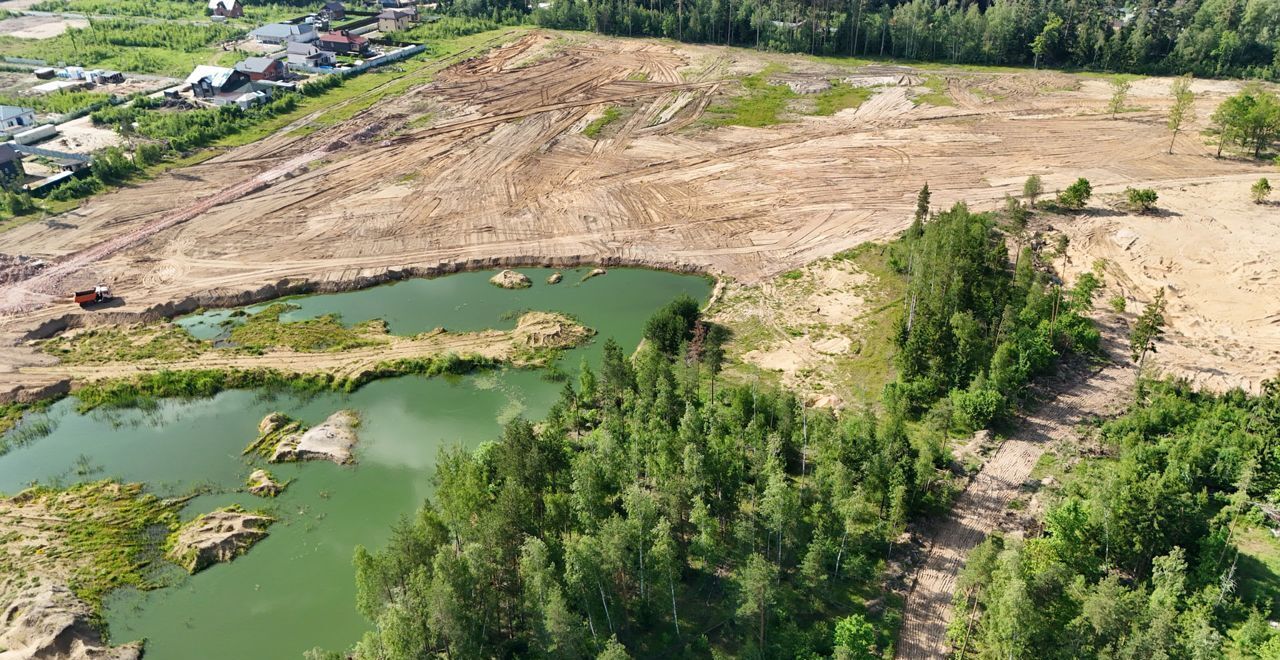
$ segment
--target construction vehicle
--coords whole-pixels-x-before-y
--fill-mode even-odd
[[[105,302],[110,301],[112,297],[109,287],[105,285],[98,285],[91,289],[74,292],[73,301],[82,307],[86,307]]]

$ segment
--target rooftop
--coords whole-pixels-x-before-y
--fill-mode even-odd
[[[12,119],[29,113],[33,113],[35,109],[23,107],[7,105],[0,105],[0,121]]]
[[[192,72],[185,80],[186,83],[191,84],[197,83],[203,79],[208,78],[212,86],[219,88],[223,87],[227,82],[229,78],[235,74],[235,70],[229,68],[207,65],[199,65]]]
[[[275,59],[267,57],[249,57],[237,64],[235,69],[248,73],[263,73],[276,63]],[[291,42],[290,46],[294,45]]]

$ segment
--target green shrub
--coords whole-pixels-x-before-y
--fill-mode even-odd
[[[1137,189],[1130,187],[1125,190],[1126,199],[1130,208],[1136,212],[1144,214],[1149,212],[1154,209],[1158,197],[1156,191],[1149,188]]]
[[[1060,193],[1057,198],[1057,204],[1062,207],[1071,210],[1080,210],[1084,208],[1092,194],[1092,188],[1090,182],[1084,178],[1079,178],[1065,190]]]

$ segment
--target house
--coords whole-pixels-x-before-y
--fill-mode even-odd
[[[341,2],[335,0],[331,0],[325,3],[321,11],[331,20],[341,20],[345,18],[345,9]]]
[[[184,81],[191,86],[192,93],[198,98],[211,99],[218,95],[232,92],[248,86],[251,81],[247,73],[228,68],[206,65],[199,65]]]
[[[205,65],[200,65],[186,79],[194,96],[219,106],[231,105],[246,108],[263,103],[270,99],[273,82],[265,81],[258,83],[252,81],[247,73],[229,68]]]
[[[238,18],[243,16],[243,9],[240,0],[209,0],[208,5],[208,10],[212,16],[218,16],[228,18]]]
[[[262,26],[249,33],[260,43],[267,44],[283,44],[291,42],[307,43],[315,40],[317,36],[314,26],[309,23],[275,23]]]
[[[336,56],[332,52],[321,50],[313,44],[292,42],[288,45],[287,60],[289,64],[316,68],[331,67],[336,63]]]
[[[236,64],[235,69],[247,75],[251,81],[279,80],[287,74],[284,64],[281,60],[265,57],[250,57]],[[304,46],[310,46],[306,44],[297,44]],[[294,43],[290,43],[290,47],[294,46]]]
[[[392,9],[386,9],[377,15],[378,23],[378,30],[383,33],[387,33],[401,31],[408,29],[414,21],[416,14],[411,8],[394,8]]]
[[[362,55],[368,52],[370,46],[367,38],[358,35],[354,35],[344,29],[339,31],[326,33],[320,36],[317,43],[320,49],[339,54],[347,54]]]
[[[0,144],[0,186],[7,189],[21,186],[25,178],[25,173],[21,161],[21,154],[15,150],[11,144]]]
[[[35,124],[35,109],[16,106],[0,105],[0,132],[11,134],[22,131]]]

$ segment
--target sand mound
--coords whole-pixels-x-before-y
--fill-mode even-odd
[[[40,658],[55,658],[69,660],[135,660],[141,657],[141,644],[135,643],[114,647],[104,644],[100,634],[92,625],[90,608],[62,584],[28,587],[18,594],[0,614],[0,656],[8,660],[24,660]]]
[[[594,330],[586,327],[561,314],[542,312],[528,312],[520,318],[513,334],[518,344],[532,348],[565,348],[579,345],[594,334]]]
[[[524,274],[511,270],[504,270],[490,278],[490,283],[501,288],[512,289],[518,289],[529,288],[532,284],[531,280]]]
[[[271,474],[267,471],[262,469],[257,469],[252,472],[247,481],[248,490],[251,494],[263,497],[275,497],[285,489],[285,485],[275,480]]]
[[[270,460],[274,462],[282,462],[306,460],[329,460],[335,463],[344,464],[353,462],[351,450],[357,440],[355,429],[359,424],[359,417],[354,411],[343,410],[334,413],[322,423],[303,432],[285,436],[277,446]]]
[[[173,546],[165,555],[191,573],[195,573],[214,563],[230,561],[248,551],[250,547],[267,536],[266,528],[273,522],[272,517],[246,512],[237,508],[226,508],[202,515],[181,527],[175,534]]]

